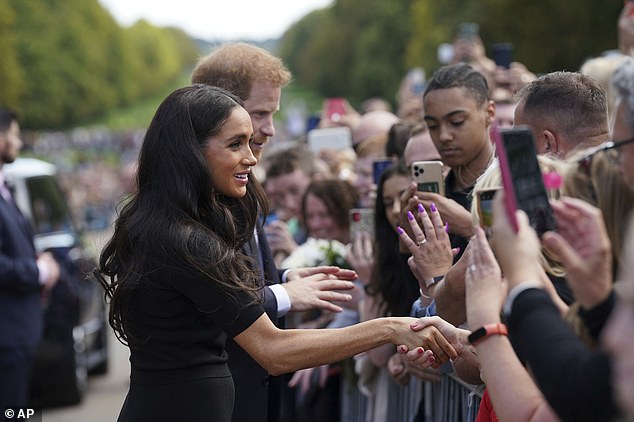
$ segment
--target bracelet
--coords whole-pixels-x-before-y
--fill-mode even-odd
[[[419,289],[419,291],[421,298],[429,300],[433,299],[432,298],[432,297],[427,295],[423,293],[422,289]]]
[[[444,275],[440,275],[429,279],[424,280],[424,283],[427,288],[428,288],[438,283],[443,280],[445,276]]]
[[[475,346],[479,342],[485,339],[490,336],[495,335],[503,335],[508,336],[508,330],[505,324],[499,323],[493,324],[488,324],[481,327],[477,329],[469,334],[468,339],[469,343]]]

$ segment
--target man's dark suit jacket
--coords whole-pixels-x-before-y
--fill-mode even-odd
[[[279,421],[280,408],[281,378],[271,376],[236,343],[231,339],[227,339],[226,349],[229,357],[228,364],[234,380],[235,394],[234,410],[232,420],[234,422],[275,422]],[[264,308],[270,319],[279,327],[281,322],[278,318],[277,311],[277,301],[274,295],[267,285],[280,283],[281,274],[276,268],[269,245],[262,227],[258,225],[257,232],[257,244],[254,236],[245,248],[246,253],[262,266],[263,276],[262,280],[264,295]]]
[[[40,294],[39,273],[36,262],[36,254],[33,242],[33,235],[30,225],[13,204],[6,202],[0,195],[0,348],[22,347],[32,351],[36,348],[40,341],[42,329],[42,313],[40,301]]]
[[[40,296],[39,271],[37,266],[31,226],[13,204],[7,202],[0,195],[0,368],[10,368],[4,373],[0,373],[0,408],[17,405],[24,406],[28,398],[28,382],[30,362],[41,339],[43,323]]]

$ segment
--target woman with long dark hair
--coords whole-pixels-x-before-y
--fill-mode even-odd
[[[251,176],[251,170],[257,162],[249,147],[253,132],[249,116],[238,98],[224,90],[204,85],[195,85],[175,90],[160,105],[148,129],[139,155],[137,191],[122,208],[113,235],[102,252],[97,275],[111,301],[109,320],[119,339],[130,347],[131,375],[130,389],[119,417],[119,421],[198,420],[230,421],[234,397],[233,382],[226,362],[225,341],[229,335],[261,365],[274,375],[336,361],[388,342],[433,350],[440,360],[456,357],[455,351],[435,329],[422,334],[410,331],[411,318],[383,318],[336,330],[279,330],[263,311],[256,282],[255,264],[243,251],[243,246],[252,235],[259,213],[266,213],[267,205],[260,186]]]

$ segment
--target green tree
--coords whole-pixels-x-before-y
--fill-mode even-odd
[[[371,96],[381,96],[392,102],[401,79],[406,70],[404,58],[405,46],[411,32],[406,18],[409,14],[409,5],[411,0],[396,0],[388,2],[380,0],[339,0],[331,7],[311,13],[288,30],[284,36],[281,46],[280,55],[289,66],[299,84],[314,89],[324,96],[344,96],[354,102],[358,102]]]
[[[17,55],[16,40],[14,33],[16,15],[8,0],[0,0],[0,58],[0,81],[2,81],[2,89],[0,89],[0,104],[15,104],[24,89],[25,85],[22,73]]]

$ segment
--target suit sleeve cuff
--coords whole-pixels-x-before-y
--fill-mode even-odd
[[[273,284],[268,286],[272,292],[275,296],[277,302],[278,316],[279,317],[286,315],[290,311],[291,307],[291,301],[289,295],[281,284]]]

